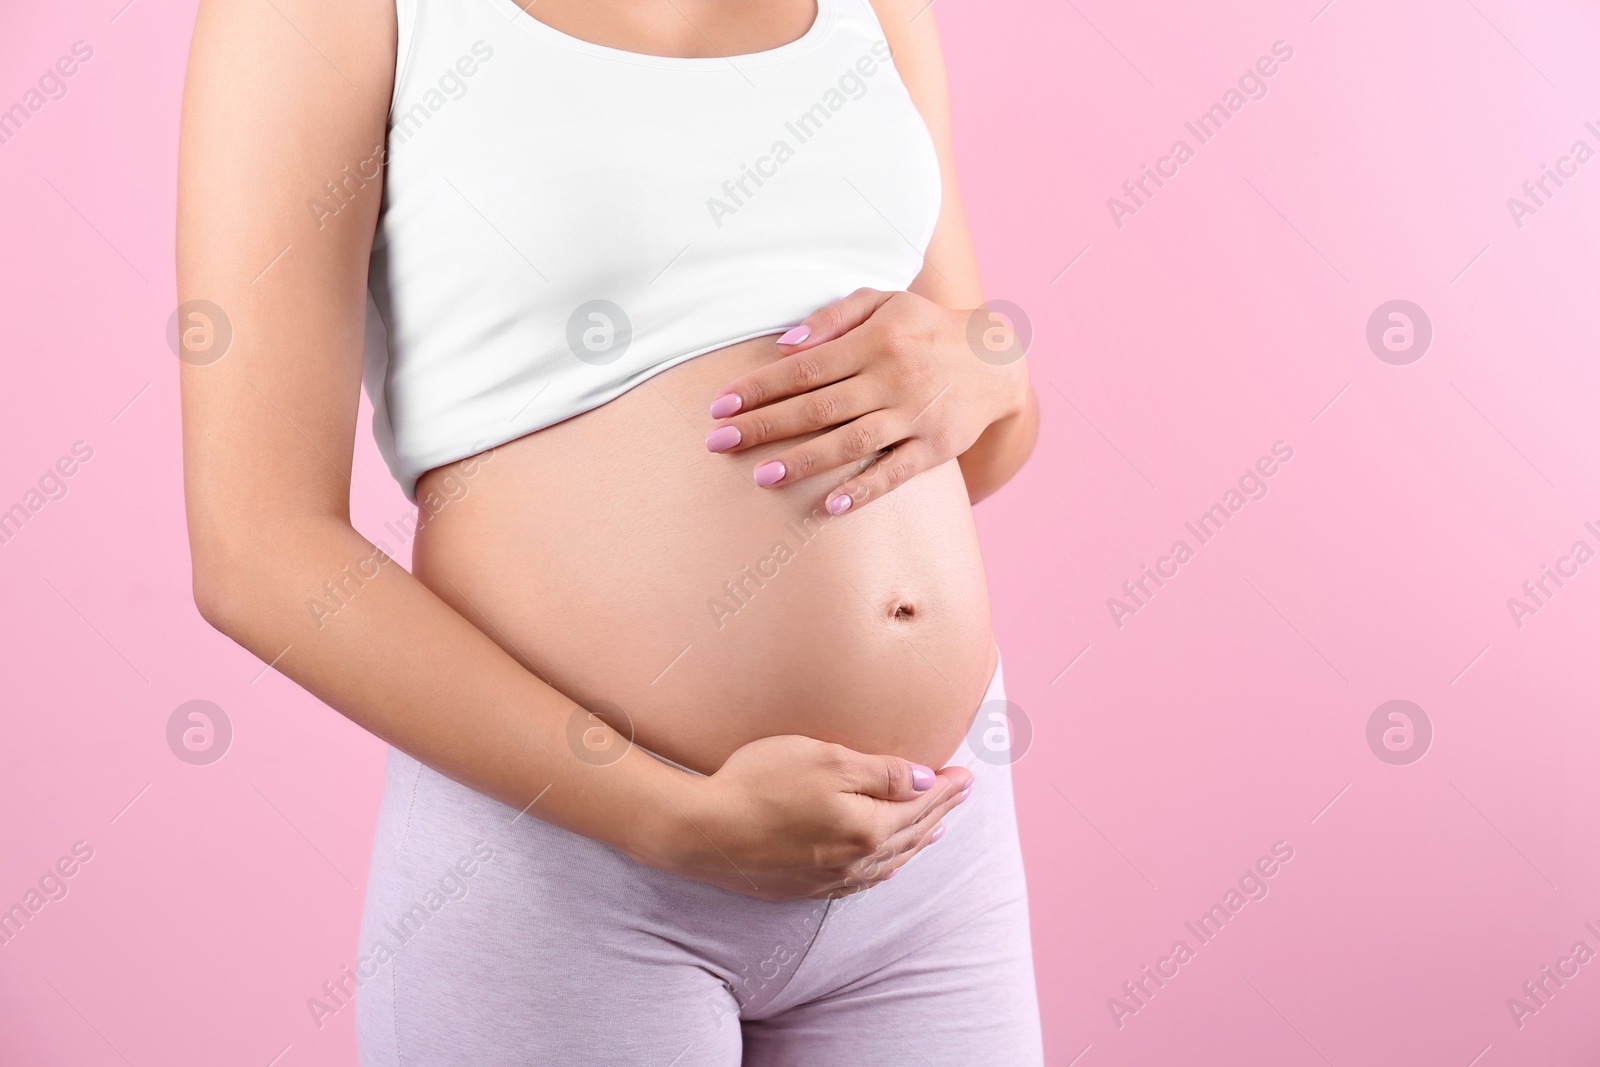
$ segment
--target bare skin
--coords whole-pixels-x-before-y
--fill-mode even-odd
[[[708,399],[723,381],[780,357],[766,337],[681,363],[607,405],[495,449],[469,476],[459,464],[425,474],[418,489],[447,500],[450,482],[462,487],[419,532],[414,559],[416,576],[563,692],[615,720],[607,705],[623,709],[639,743],[693,769],[713,773],[742,745],[772,734],[801,734],[938,768],[956,752],[992,674],[994,653],[983,567],[964,485],[955,461],[923,474],[859,513],[833,517],[820,506],[825,492],[843,472],[827,471],[772,492],[755,486],[750,471],[779,445],[718,457],[704,448]]]
[[[954,570],[954,584],[910,574],[900,586],[937,609],[942,627],[921,627],[951,679],[922,693],[931,730],[890,715],[869,731],[849,729],[864,707],[838,703],[839,684],[796,687],[780,705],[682,669],[661,707],[694,707],[703,718],[680,732],[635,696],[640,742],[715,773],[689,776],[619,742],[613,763],[593,758],[594,734],[610,728],[578,711],[578,700],[611,699],[602,677],[639,685],[662,666],[643,650],[666,616],[625,621],[630,662],[621,669],[537,629],[511,593],[569,596],[576,630],[603,643],[618,631],[583,615],[583,593],[601,587],[600,562],[581,554],[582,537],[502,557],[498,573],[464,548],[468,533],[511,542],[526,534],[534,456],[557,453],[585,424],[576,419],[479,456],[477,468],[429,472],[423,485],[459,476],[470,490],[429,525],[417,548],[417,575],[374,560],[375,547],[350,525],[348,499],[360,381],[366,274],[378,205],[376,186],[319,228],[304,204],[326,180],[382,144],[395,56],[394,9],[385,0],[201,0],[186,86],[179,170],[178,299],[208,299],[227,311],[234,341],[221,360],[181,366],[187,498],[196,605],[210,623],[358,724],[444,774],[533,815],[618,848],[640,862],[766,899],[839,895],[880,881],[922,848],[971,775],[956,767],[923,781],[906,752],[930,761],[951,753],[990,668],[986,603],[961,616],[956,603],[981,597],[982,581],[964,499],[992,491],[1019,466],[1034,438],[1032,396],[989,422],[959,458],[907,483],[851,520],[860,530],[826,544],[832,529],[792,566],[846,575],[852,537],[861,563],[905,551],[934,555],[925,571]],[[770,5],[711,3],[667,5],[540,0],[540,18],[567,32],[616,47],[686,56],[763,50],[803,34],[813,12],[809,0]],[[660,376],[661,390],[632,393],[586,417],[592,426],[680,389],[710,399],[723,383],[776,358],[770,340],[716,352]],[[975,306],[981,298],[957,198],[949,194],[929,256],[940,278],[921,295],[946,307]],[[890,41],[949,168],[936,45],[927,19]],[[824,478],[784,487],[733,525],[722,549],[737,556],[775,512],[828,489]],[[349,568],[368,577],[336,616],[313,617],[306,604]],[[752,657],[772,648],[770,633],[721,652],[725,674]],[[724,473],[760,456],[710,457],[702,449],[695,459]],[[895,508],[935,534],[893,533]],[[808,622],[827,625],[834,606],[816,600]],[[888,651],[889,669],[914,668],[910,653]],[[875,613],[887,604],[888,586],[866,589]],[[904,620],[870,618],[887,639]],[[933,57],[920,67],[899,57],[920,48]],[[775,610],[796,589],[773,584]],[[597,524],[600,496],[580,500]],[[686,498],[672,521],[695,521]],[[639,580],[662,560],[639,559]],[[576,712],[587,740],[570,740]],[[865,752],[826,735],[870,744]]]

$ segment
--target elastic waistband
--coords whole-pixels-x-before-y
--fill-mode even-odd
[[[995,648],[996,659],[993,673],[985,693],[980,702],[980,707],[993,700],[1005,698],[1001,653]],[[706,776],[701,772],[684,766],[634,741],[633,747],[681,771],[699,776]],[[958,764],[966,764],[957,758],[967,742],[963,741],[949,759],[945,761],[945,765]]]

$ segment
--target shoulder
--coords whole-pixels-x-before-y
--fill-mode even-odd
[[[238,60],[273,63],[272,68],[244,70],[238,73],[253,80],[273,77],[277,71],[309,61],[328,68],[350,91],[381,91],[393,65],[399,11],[410,11],[416,0],[274,0],[264,3],[241,0],[198,0],[190,54],[229,53]]]
[[[895,65],[915,102],[924,113],[942,114],[945,108],[946,86],[944,64],[931,0],[858,0],[875,14],[893,56]]]

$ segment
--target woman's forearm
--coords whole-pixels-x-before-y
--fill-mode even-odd
[[[288,519],[275,529],[195,537],[195,599],[207,621],[264,661],[361,726],[432,768],[519,811],[534,805],[529,814],[616,847],[642,862],[657,862],[662,843],[678,834],[682,820],[670,798],[691,777],[628,745],[597,721],[589,720],[584,728],[613,734],[607,759],[584,758],[568,731],[578,705],[541,680],[395,562],[385,557],[349,525],[331,516]],[[609,752],[627,750],[611,763]]]

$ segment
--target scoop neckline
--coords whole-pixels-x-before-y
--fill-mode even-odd
[[[817,44],[827,32],[833,20],[833,0],[815,0],[816,14],[810,26],[800,37],[771,49],[729,56],[691,57],[664,56],[615,48],[570,35],[533,17],[514,0],[491,0],[500,8],[512,14],[511,24],[533,35],[567,48],[601,58],[655,67],[686,69],[708,69],[730,64],[736,67],[762,65],[783,60],[809,50]]]

